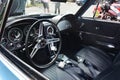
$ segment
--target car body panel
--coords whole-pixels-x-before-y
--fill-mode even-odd
[[[7,79],[12,80],[20,80],[6,67],[0,60],[0,80],[9,80]],[[6,74],[6,72],[7,72],[7,73]],[[6,78],[6,76],[7,76],[7,77]]]

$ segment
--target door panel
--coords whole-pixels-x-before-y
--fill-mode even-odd
[[[120,37],[119,39],[120,33],[120,23],[106,22],[105,20],[97,21],[99,20],[87,19],[80,19],[80,21],[79,19],[80,23],[84,24],[84,25],[80,27],[80,36],[83,42],[86,42],[84,43],[89,44],[101,46],[112,48],[118,48],[119,46]]]

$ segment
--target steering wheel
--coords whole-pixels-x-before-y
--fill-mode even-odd
[[[61,37],[60,32],[57,26],[52,21],[48,20],[39,20],[34,23],[33,24],[29,29],[26,36],[25,45],[26,54],[30,61],[33,65],[39,68],[44,68],[48,67],[54,63],[57,57],[60,52],[61,48]],[[31,34],[33,31],[33,29],[37,29],[35,31],[34,40],[32,37],[31,39]]]

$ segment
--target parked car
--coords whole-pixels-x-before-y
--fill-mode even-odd
[[[0,7],[0,64],[0,80],[120,80],[120,52],[120,23],[116,21],[107,20],[99,19],[95,17],[95,12],[93,15],[93,10],[95,6],[98,7],[98,2],[97,4],[93,4],[95,0],[87,0],[83,6],[78,6],[74,3],[62,3],[65,0],[58,0],[62,2],[61,3],[61,14],[54,14],[54,2],[49,2],[50,8],[50,13],[44,13],[44,8],[41,6],[37,7],[33,6],[26,9],[24,0],[2,0]],[[19,8],[24,14],[17,14],[18,3],[19,4]],[[33,14],[33,12],[39,12],[39,14]],[[53,1],[59,1],[57,0],[50,0]]]

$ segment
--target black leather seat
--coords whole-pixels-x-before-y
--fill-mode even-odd
[[[112,61],[111,57],[110,57],[105,53],[101,50],[97,48],[89,46],[89,47],[84,48],[77,53],[76,56],[78,56],[82,57],[86,59],[90,62],[96,67],[99,72],[100,70],[100,74],[95,78],[93,79],[96,80],[120,80],[120,53],[116,56],[114,60]]]
[[[120,75],[119,77],[120,73],[120,52],[118,55],[113,62],[112,59],[106,54],[101,50],[93,47],[88,47],[84,48],[77,53],[76,56],[78,56],[82,57],[91,63],[92,63],[92,64],[95,68],[97,70],[101,73],[97,75],[95,79],[94,77],[94,80],[120,80]],[[79,75],[75,73],[72,75],[65,71],[57,67],[57,65],[54,65],[44,71],[43,74],[49,78],[51,80],[90,80],[88,79],[84,79],[78,76]]]
[[[76,55],[76,57],[81,57],[88,61],[100,72],[101,72],[111,65],[112,64],[112,60],[110,56],[109,56],[103,51],[97,48],[91,46],[87,46],[89,47],[86,47],[79,51]]]
[[[43,72],[43,74],[51,80],[86,80],[84,79],[83,79],[75,73],[76,74],[72,74],[72,75],[62,69],[58,68],[58,66],[56,65],[54,65],[50,67]]]

